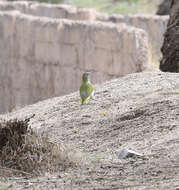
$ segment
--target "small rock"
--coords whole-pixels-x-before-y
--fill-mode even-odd
[[[123,149],[119,154],[118,158],[119,157],[121,159],[123,159],[131,157],[143,157],[143,155],[132,150],[127,149]]]

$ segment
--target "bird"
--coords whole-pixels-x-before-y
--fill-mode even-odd
[[[93,85],[90,81],[90,72],[84,72],[82,76],[82,83],[80,87],[80,92],[81,102],[82,106],[85,102],[85,104],[90,100],[88,99],[93,98],[94,94],[94,87]]]

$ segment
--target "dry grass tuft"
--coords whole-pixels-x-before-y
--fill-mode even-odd
[[[1,165],[0,171],[9,170],[13,172],[13,176],[15,174],[25,175],[23,174],[39,174],[45,171],[51,172],[55,171],[59,167],[64,169],[71,164],[69,160],[65,155],[65,151],[61,145],[55,144],[49,141],[48,137],[46,137],[34,133],[28,124],[28,120],[22,121],[24,120],[20,120],[14,119],[16,120],[6,121],[0,124],[0,167]]]

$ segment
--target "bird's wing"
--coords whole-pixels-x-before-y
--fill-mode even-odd
[[[92,84],[90,83],[89,82],[88,89],[88,96],[91,96],[91,98],[94,94],[94,88]]]
[[[94,88],[92,84],[90,83],[87,85],[81,85],[80,89],[81,103],[87,103],[92,96],[93,96],[94,92]]]
[[[87,92],[84,85],[81,85],[80,90],[80,96],[82,100],[83,101],[88,97]]]

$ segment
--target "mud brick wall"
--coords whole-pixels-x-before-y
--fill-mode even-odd
[[[14,108],[33,103],[44,99],[69,93],[78,90],[81,82],[81,76],[84,71],[92,71],[92,81],[95,83],[100,83],[113,78],[136,72],[140,72],[149,69],[148,42],[147,34],[143,30],[128,26],[124,24],[117,25],[108,23],[83,21],[73,21],[61,19],[42,18],[23,14],[16,11],[2,11],[0,14],[0,90],[0,112],[8,111]]]
[[[68,5],[53,5],[42,3],[41,4],[34,2],[17,2],[9,3],[10,2],[4,3],[0,3],[0,10],[18,10],[23,13],[32,15],[37,16],[55,18],[63,18],[73,20],[84,20],[95,21],[93,20],[104,22],[112,22],[116,24],[125,23],[132,26],[145,30],[147,32],[149,39],[149,46],[151,61],[150,63],[153,68],[159,67],[159,62],[161,59],[162,55],[160,50],[162,46],[164,37],[162,36],[166,30],[167,25],[169,16],[148,15],[110,15],[98,13],[92,9],[78,8]]]

